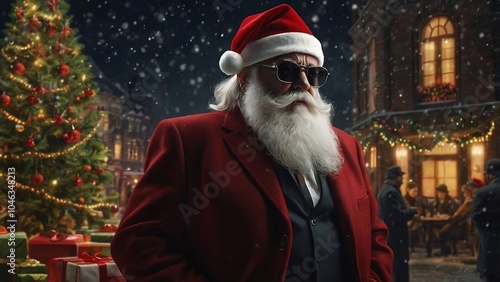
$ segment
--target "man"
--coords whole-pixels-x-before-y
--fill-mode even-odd
[[[145,173],[135,188],[112,243],[112,256],[124,274],[139,281],[389,281],[393,254],[387,244],[387,227],[377,217],[377,205],[370,186],[361,147],[354,138],[330,125],[331,106],[320,97],[318,90],[326,81],[329,72],[323,67],[323,54],[320,43],[295,11],[289,5],[282,5],[246,18],[235,35],[231,47],[220,59],[220,69],[230,76],[215,88],[214,112],[162,121],[153,134],[145,161]]]
[[[481,280],[485,282],[500,281],[500,190],[500,159],[491,159],[486,162],[485,182],[489,184],[477,190],[473,201],[472,214],[472,218],[479,233],[479,246],[477,263],[477,267]]]
[[[385,222],[389,229],[388,243],[394,253],[394,257],[392,278],[394,282],[409,281],[409,268],[408,264],[409,258],[409,234],[407,222],[415,217],[417,213],[417,208],[407,206],[401,193],[400,188],[403,182],[403,177],[404,173],[399,166],[391,166],[386,172],[385,182],[381,189],[377,198],[379,207],[379,217]]]
[[[458,208],[459,206],[458,202],[453,199],[449,194],[448,188],[446,184],[440,184],[435,188],[436,192],[436,196],[434,201],[432,210],[433,216],[447,215],[452,216]]]

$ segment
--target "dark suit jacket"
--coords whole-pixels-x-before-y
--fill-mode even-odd
[[[472,218],[479,232],[479,244],[477,268],[481,276],[488,274],[500,277],[500,178],[497,178],[488,185],[477,190],[473,201]]]
[[[292,245],[292,228],[285,201],[269,155],[264,147],[256,141],[238,110],[231,112],[215,112],[165,120],[160,123],[153,134],[145,161],[145,172],[135,188],[112,243],[112,256],[124,275],[139,281],[282,281],[285,276]],[[343,167],[338,176],[328,176],[332,195],[338,204],[335,209],[339,216],[343,239],[349,254],[347,258],[354,271],[353,276],[359,281],[390,281],[393,255],[387,244],[387,226],[377,218],[377,206],[367,174],[362,148],[354,138],[335,128],[340,140],[344,161]]]

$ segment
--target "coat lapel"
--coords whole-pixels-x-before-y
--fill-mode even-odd
[[[225,129],[230,130],[228,134],[224,136],[224,141],[241,165],[243,170],[247,171],[263,192],[278,209],[284,218],[288,218],[288,214],[286,204],[277,178],[272,164],[272,160],[267,150],[253,135],[251,130],[246,124],[239,110],[237,109],[228,113],[223,126]]]

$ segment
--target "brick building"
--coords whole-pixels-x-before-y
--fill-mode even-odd
[[[353,43],[349,47],[353,60],[354,79],[353,124],[351,131],[363,143],[369,172],[376,193],[383,181],[385,170],[392,165],[400,165],[406,173],[405,182],[415,181],[424,196],[434,198],[434,188],[443,182],[448,185],[451,196],[460,196],[460,186],[471,178],[483,179],[484,164],[487,159],[500,156],[500,1],[481,0],[469,1],[431,0],[418,1],[412,0],[362,0],[353,2],[353,25],[349,31]]]
[[[125,206],[131,191],[143,173],[143,166],[145,154],[149,139],[151,128],[151,103],[150,95],[143,93],[142,97],[132,92],[138,90],[133,87],[127,91],[118,84],[110,80],[101,72],[96,64],[90,59],[91,62],[96,84],[99,89],[99,98],[102,105],[104,105],[104,116],[100,127],[96,134],[100,138],[104,141],[106,147],[110,152],[110,156],[107,162],[114,175],[112,183],[107,188],[107,192],[110,193],[114,190],[120,194],[120,206]]]

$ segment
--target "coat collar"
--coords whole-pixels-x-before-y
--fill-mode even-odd
[[[263,192],[279,210],[282,215],[287,221],[290,226],[288,213],[285,200],[282,193],[272,162],[272,158],[263,144],[259,142],[250,127],[247,126],[240,110],[237,108],[227,113],[223,125],[228,132],[224,137],[224,141],[241,165],[243,170],[247,172],[255,181]]]

